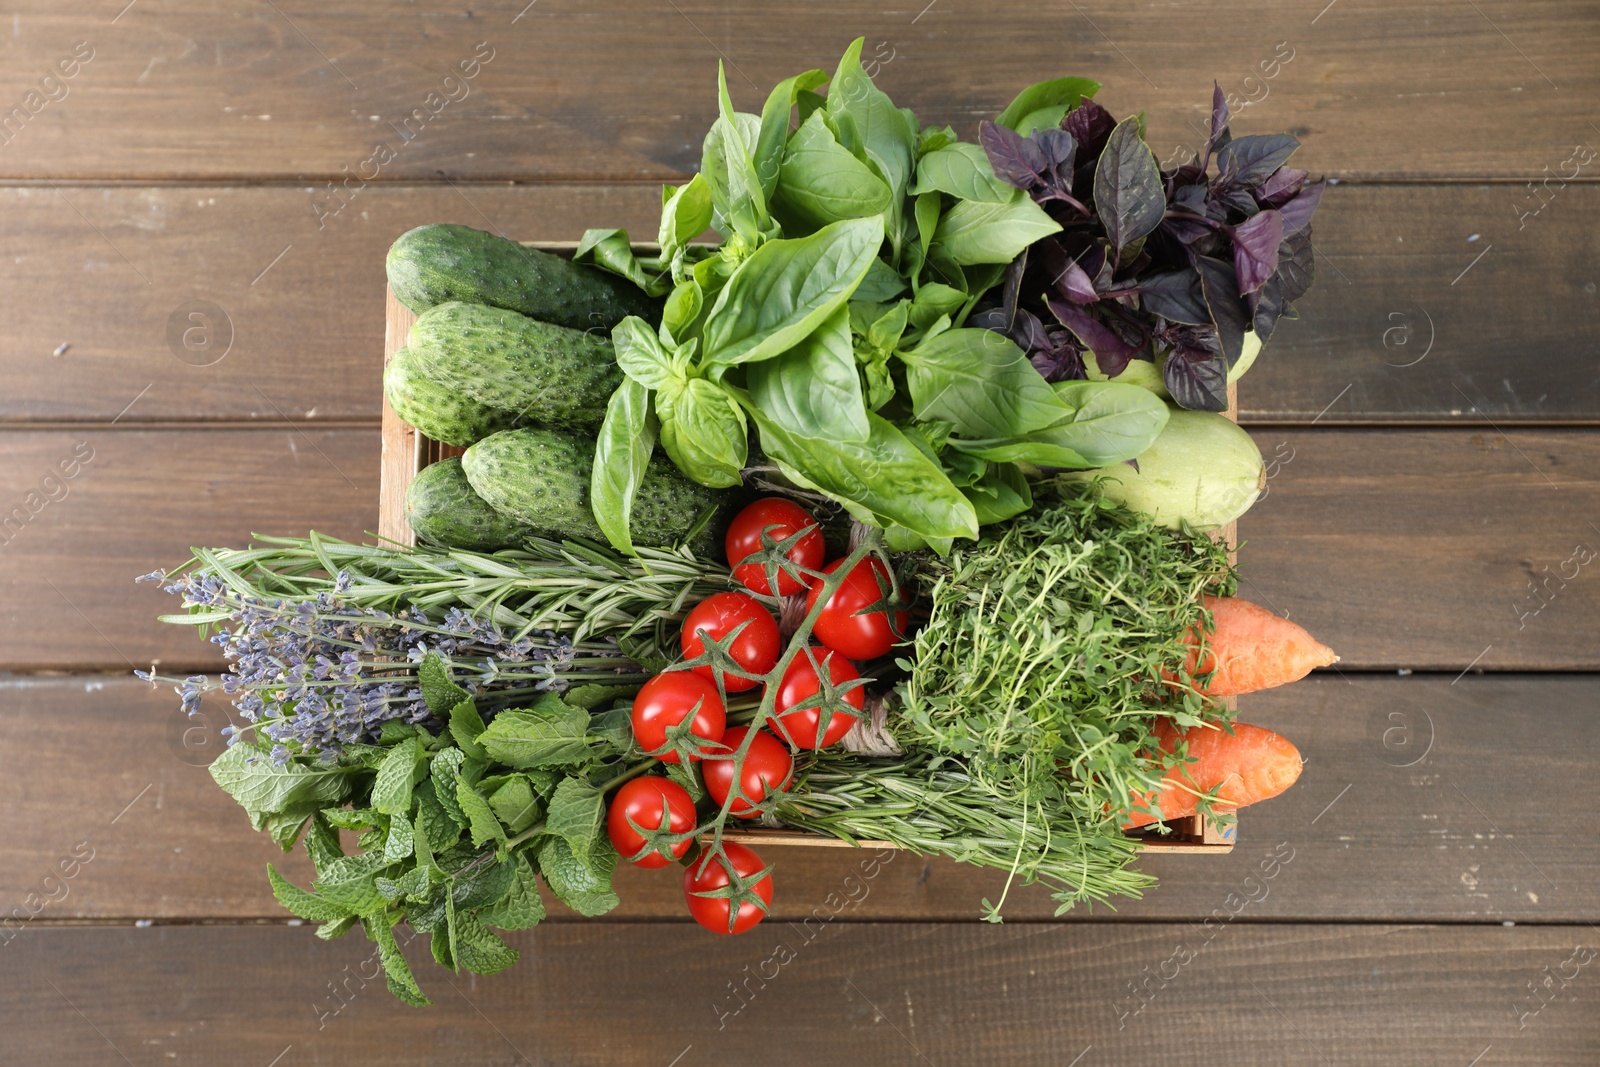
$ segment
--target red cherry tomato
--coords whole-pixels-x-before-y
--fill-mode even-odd
[[[896,643],[903,639],[909,616],[906,610],[896,610],[892,628],[888,613],[880,607],[874,610],[864,610],[885,600],[887,592],[892,586],[887,568],[876,557],[868,557],[856,565],[824,607],[813,628],[814,636],[829,648],[852,660],[869,660],[887,654]],[[822,588],[821,582],[813,586],[807,598],[807,612],[814,607]],[[825,567],[824,572],[831,575],[843,561],[837,560]]]
[[[698,895],[723,889],[733,882],[722,862],[709,854],[690,864],[684,875],[684,893],[690,914],[702,927],[719,934],[737,934],[746,932],[764,919],[767,913],[751,901],[742,901],[735,914],[730,898]],[[764,866],[758,855],[749,848],[734,842],[725,842],[723,848],[726,858],[741,879],[747,879],[761,871]],[[750,887],[763,902],[770,906],[772,898],[772,877],[768,873]]]
[[[686,660],[695,658],[705,653],[705,637],[720,642],[736,629],[744,625],[728,650],[735,663],[749,674],[763,675],[771,671],[778,660],[782,643],[776,620],[761,604],[748,594],[730,591],[715,594],[700,602],[686,617],[682,631],[682,651]],[[738,677],[724,672],[724,687],[729,692],[745,691],[761,684],[759,679]],[[691,668],[695,673],[715,682],[715,673],[709,664]]]
[[[739,512],[731,522],[725,540],[727,559],[736,579],[747,588],[761,595],[773,595],[765,565],[759,562],[743,564],[743,560],[763,551],[762,532],[773,542],[780,542],[810,528],[784,555],[795,564],[814,570],[821,566],[825,556],[824,537],[814,517],[793,501],[778,496],[757,500]],[[786,596],[801,592],[810,582],[780,569],[777,595]]]
[[[645,752],[655,754],[668,744],[667,729],[677,726],[693,713],[691,733],[712,743],[722,740],[726,724],[725,707],[715,685],[699,675],[688,671],[667,671],[647,681],[637,695],[632,707],[631,720],[635,741]],[[679,754],[672,749],[656,755],[662,762],[680,763]],[[711,745],[697,745],[699,752],[711,751]]]
[[[775,703],[774,731],[801,748],[822,748],[838,743],[859,719],[864,705],[863,689],[859,685],[839,695],[838,701],[846,706],[832,707],[832,716],[820,742],[818,736],[822,707],[815,706],[792,710],[797,705],[816,696],[822,687],[817,663],[824,666],[831,681],[836,686],[860,678],[859,672],[843,655],[814,645],[809,653],[797,655],[782,677]]]
[[[752,741],[744,759],[741,786],[742,796],[735,798],[729,808],[731,814],[741,818],[754,818],[760,814],[751,804],[763,801],[769,793],[786,791],[792,780],[793,760],[787,747],[770,733],[760,730]],[[732,792],[735,762],[731,759],[707,759],[702,764],[702,772],[708,794],[720,808]],[[736,753],[750,728],[741,726],[727,729],[718,752]]]
[[[611,801],[607,816],[608,836],[620,855],[640,868],[655,869],[667,866],[670,860],[657,850],[640,855],[648,840],[636,827],[652,832],[664,825],[673,834],[686,834],[696,826],[695,806],[689,792],[675,782],[659,776],[635,778],[621,786]],[[687,851],[692,839],[686,838],[669,846],[673,859],[681,858]]]

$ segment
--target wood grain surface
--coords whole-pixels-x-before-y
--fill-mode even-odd
[[[378,420],[385,252],[396,235],[425,222],[455,222],[531,240],[573,240],[589,226],[621,226],[641,240],[655,235],[660,192],[654,184],[489,185],[371,186],[319,231],[305,186],[0,187],[12,254],[0,258],[0,286],[10,295],[0,345],[0,421],[112,418],[149,386],[121,420]],[[1302,319],[1283,323],[1264,356],[1240,384],[1242,420],[1341,423],[1383,422],[1600,421],[1599,300],[1589,289],[1600,275],[1600,186],[1572,185],[1518,230],[1519,185],[1384,185],[1332,187],[1317,215],[1318,284],[1300,304]]]
[[[1600,437],[1579,430],[1497,430],[1486,424],[1482,430],[1256,429],[1255,439],[1269,462],[1268,494],[1241,521],[1243,593],[1305,625],[1341,654],[1341,669],[1595,669],[1600,663],[1600,584],[1584,554],[1600,548]],[[176,605],[133,576],[184,561],[191,545],[245,545],[252,532],[302,535],[309,529],[354,540],[377,527],[378,430],[278,426],[1,431],[0,521],[20,507],[27,522],[14,522],[0,551],[0,624],[8,628],[0,669],[124,669],[158,660],[174,669],[219,664],[209,647],[179,628],[155,624],[153,616]],[[94,453],[57,502],[41,495],[41,481],[81,441]]]
[[[432,966],[422,937],[406,948],[435,1006],[409,1009],[385,993],[370,946],[351,937],[324,944],[307,928],[29,929],[7,946],[0,996],[14,1019],[5,1044],[15,1063],[161,1063],[237,1067],[403,1063],[624,1065],[789,1064],[1091,1064],[1224,1063],[1237,1067],[1352,1067],[1356,1065],[1514,1063],[1524,1067],[1563,1067],[1594,1062],[1596,994],[1592,927],[1458,927],[1255,925],[1207,932],[1192,923],[1082,926],[895,923],[804,928],[786,923],[743,938],[706,939],[695,927],[627,924],[547,926],[510,939],[525,958],[495,978],[452,977]],[[1544,1001],[1529,988],[1551,975]]]
[[[950,123],[968,137],[1029,81],[1071,74],[1102,80],[1101,100],[1117,114],[1148,110],[1152,143],[1162,159],[1195,142],[1208,114],[1214,80],[1241,106],[1236,133],[1293,131],[1316,169],[1346,177],[1538,179],[1592,133],[1600,10],[1592,0],[1502,0],[1433,6],[1362,0],[1261,6],[1206,0],[1175,9],[1156,1],[1064,0],[1001,7],[963,0],[883,6],[831,0],[799,8],[689,0],[662,4],[489,1],[468,10],[420,4],[381,10],[364,5],[264,0],[221,6],[202,0],[133,4],[112,0],[65,6],[46,0],[17,3],[0,95],[7,108],[23,102],[81,41],[94,55],[38,105],[0,155],[0,178],[312,180],[333,211],[340,201],[325,181],[415,178],[660,179],[691,173],[715,109],[716,64],[723,59],[735,106],[756,112],[775,81],[815,66],[831,71],[851,38],[865,36],[864,58],[882,87],[926,123]]]
[[[1319,675],[1297,686],[1242,698],[1240,719],[1275,730],[1294,742],[1308,761],[1299,782],[1283,797],[1242,813],[1237,848],[1227,856],[1146,856],[1139,863],[1162,882],[1146,899],[1067,915],[1069,921],[1194,920],[1236,907],[1240,894],[1252,899],[1241,919],[1577,923],[1593,914],[1594,884],[1600,873],[1600,828],[1591,820],[1550,815],[1600,806],[1587,763],[1600,738],[1593,710],[1600,697],[1600,682],[1590,676],[1391,677]],[[303,851],[285,857],[212,782],[203,767],[220,751],[230,708],[220,697],[206,700],[197,719],[184,716],[169,686],[154,690],[127,677],[81,677],[0,681],[0,763],[74,768],[73,774],[0,778],[0,802],[10,815],[0,826],[0,914],[25,903],[62,857],[84,842],[95,854],[41,920],[286,921],[264,881],[268,861],[303,885],[311,878]],[[762,854],[777,865],[774,916],[797,923],[820,908],[847,921],[906,919],[976,921],[981,899],[999,899],[1006,873],[896,853],[863,868],[876,854],[825,848],[771,848]],[[677,872],[623,868],[615,881],[623,905],[610,918],[685,921]],[[1056,903],[1036,887],[1010,892],[1006,913],[1013,920],[1048,920]]]

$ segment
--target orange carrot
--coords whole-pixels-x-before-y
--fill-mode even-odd
[[[1197,809],[1197,794],[1216,789],[1218,798],[1212,810],[1230,810],[1280,795],[1296,781],[1303,767],[1298,751],[1288,740],[1267,729],[1236,722],[1231,735],[1220,728],[1196,726],[1180,730],[1164,719],[1153,729],[1163,752],[1171,752],[1184,740],[1191,761],[1169,771],[1160,790],[1135,802],[1133,808],[1151,808],[1151,812],[1132,810],[1122,826],[1129,828],[1194,814]],[[1159,806],[1160,816],[1153,812]]]
[[[1198,691],[1211,696],[1238,695],[1285,684],[1301,679],[1314,668],[1333,664],[1339,658],[1300,626],[1257,605],[1239,598],[1205,595],[1204,604],[1212,613],[1216,629],[1205,637],[1203,657],[1199,647],[1189,655],[1188,671],[1195,676],[1216,669],[1210,683]],[[1199,636],[1193,632],[1184,639],[1191,645],[1199,646]]]

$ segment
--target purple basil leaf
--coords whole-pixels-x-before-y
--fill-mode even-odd
[[[1199,275],[1192,268],[1152,276],[1142,280],[1138,286],[1142,309],[1171,321],[1196,325],[1206,325],[1212,322],[1201,291]]]
[[[1088,273],[1070,257],[1060,243],[1055,241],[1045,241],[1033,246],[1041,250],[1040,265],[1055,290],[1076,304],[1093,303],[1100,298]]]
[[[1025,246],[1008,268],[1002,293],[1002,308],[1006,316],[1008,329],[1016,314],[1023,280],[1028,265],[1029,249]]]
[[[1248,320],[1248,311],[1238,293],[1238,279],[1234,268],[1231,264],[1209,257],[1197,257],[1196,264],[1200,278],[1202,294],[1216,328],[1216,336],[1227,365],[1230,369],[1242,353],[1243,334]]]
[[[1279,246],[1284,236],[1285,222],[1283,215],[1274,209],[1262,212],[1233,228],[1234,262],[1241,294],[1256,291],[1277,271]]]
[[[1225,96],[1218,83],[1214,81],[1214,89],[1209,133],[1206,143],[1201,164],[1202,172],[1208,163],[1214,150],[1222,145],[1221,139],[1227,135],[1229,112]]]
[[[1253,311],[1253,330],[1263,345],[1270,339],[1283,312],[1285,305],[1278,279],[1275,275],[1255,295],[1255,303]]]
[[[1256,198],[1265,206],[1279,207],[1298,193],[1308,176],[1307,172],[1285,167],[1281,167],[1256,189]]]
[[[1204,349],[1179,347],[1168,356],[1163,371],[1164,382],[1172,399],[1185,409],[1221,412],[1228,408],[1227,379],[1228,365],[1225,359]]]
[[[1253,135],[1235,138],[1218,152],[1218,164],[1224,184],[1254,186],[1263,182],[1288,159],[1299,146],[1298,140],[1287,134]]]
[[[1023,190],[1028,190],[1044,182],[1049,169],[1048,161],[1037,143],[989,120],[985,120],[980,124],[979,135],[981,144],[997,177]]]
[[[1047,296],[1045,302],[1057,319],[1094,353],[1101,372],[1108,377],[1114,377],[1125,369],[1129,360],[1138,352],[1141,346],[1129,344],[1114,332],[1085,311],[1070,303]]]
[[[1048,349],[1030,355],[1030,362],[1049,382],[1081,380],[1087,377],[1081,348],[1068,331],[1057,331],[1052,334],[1052,346]]]
[[[1047,161],[1054,185],[1061,190],[1070,194],[1073,182],[1076,142],[1071,134],[1062,129],[1046,127],[1034,131],[1031,137],[1039,146]]]
[[[1137,118],[1129,118],[1118,124],[1110,136],[1099,158],[1094,180],[1094,202],[1101,223],[1119,257],[1123,251],[1155,229],[1161,223],[1165,210],[1165,196],[1159,168],[1150,149],[1139,136]]]
[[[1219,185],[1213,187],[1209,198],[1211,205],[1217,207],[1220,211],[1207,214],[1222,214],[1224,218],[1229,211],[1249,217],[1258,213],[1260,209],[1254,196],[1244,187]]]
[[[1208,187],[1203,183],[1177,186],[1170,199],[1172,208],[1184,210],[1199,214],[1203,213],[1208,192]]]
[[[1062,128],[1072,135],[1077,143],[1080,155],[1085,159],[1096,159],[1101,153],[1108,138],[1117,124],[1107,111],[1091,99],[1084,99],[1081,105],[1066,114],[1060,124]]]
[[[975,311],[970,315],[965,324],[967,327],[986,329],[999,333],[1008,335],[1011,323],[1011,319],[1002,307],[991,307]]]
[[[1167,218],[1163,224],[1169,233],[1186,246],[1192,246],[1213,235],[1213,229],[1203,223],[1193,220],[1180,218]]]
[[[1025,309],[1019,309],[1014,320],[1010,334],[1012,340],[1026,353],[1047,352],[1054,347],[1043,323],[1034,313]]]
[[[1285,302],[1297,300],[1308,291],[1314,280],[1314,255],[1307,229],[1286,236],[1279,250],[1279,266],[1276,274]]]
[[[1319,203],[1326,184],[1324,180],[1305,185],[1300,193],[1289,200],[1279,209],[1283,217],[1286,234],[1297,233],[1308,226],[1311,217]]]

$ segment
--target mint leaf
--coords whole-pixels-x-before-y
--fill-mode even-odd
[[[411,857],[414,850],[413,838],[414,830],[408,818],[402,814],[396,814],[392,818],[383,851],[384,859],[389,863],[397,863]]]
[[[589,683],[568,690],[561,695],[561,699],[567,704],[590,711],[609,702],[634,695],[637,691],[638,686],[614,686],[597,683]]]
[[[337,833],[324,810],[312,816],[312,823],[305,836],[305,846],[315,868],[319,870],[324,866],[343,856],[344,852]]]
[[[354,926],[359,919],[354,915],[323,923],[316,929],[315,933],[318,938],[327,941],[333,940],[341,936]]]
[[[387,720],[380,725],[379,732],[381,746],[391,746],[409,738],[418,737],[422,732],[418,727],[395,720]]]
[[[382,912],[362,917],[361,921],[368,937],[378,945],[390,992],[407,1003],[416,1006],[426,1006],[432,1003],[421,991],[398,945],[387,917]]]
[[[605,807],[602,791],[581,778],[567,777],[559,783],[549,803],[546,819],[547,832],[565,839],[573,856],[586,863],[593,852],[596,840],[601,836]]]
[[[501,822],[513,833],[517,833],[532,825],[539,816],[540,808],[528,779],[521,775],[515,775],[494,790],[487,800]]]
[[[469,821],[456,800],[456,790],[461,768],[465,760],[464,752],[456,748],[448,748],[438,753],[431,761],[430,772],[437,800],[452,819],[461,827],[466,827]]]
[[[420,777],[422,748],[419,740],[414,737],[403,741],[394,748],[380,766],[372,788],[371,803],[378,811],[391,815],[402,815],[410,812],[412,788]]]
[[[472,700],[467,698],[454,706],[449,713],[449,730],[456,743],[467,756],[481,760],[486,759],[486,754],[477,741],[478,736],[484,732],[485,725]]]
[[[303,919],[319,922],[337,921],[352,916],[352,911],[337,902],[303,889],[286,880],[269,864],[267,868],[269,884],[277,901],[293,914]]]
[[[592,717],[588,732],[590,737],[603,743],[606,749],[617,754],[626,754],[633,745],[633,737],[631,719],[631,708],[626,705],[621,705]]]
[[[350,791],[349,769],[335,765],[311,766],[294,758],[282,765],[274,764],[270,756],[271,746],[263,743],[240,742],[229,747],[210,766],[209,771],[216,783],[242,806],[250,817],[253,830],[262,830],[267,815],[299,810],[307,811],[344,800]]]
[[[416,791],[417,807],[415,827],[421,840],[425,841],[430,852],[439,852],[448,848],[458,840],[465,821],[457,822],[446,809],[437,795],[435,781],[424,782]]]
[[[386,825],[387,819],[373,808],[327,808],[320,813],[330,826],[338,829],[354,831],[363,830]]]
[[[497,857],[489,861],[479,863],[453,879],[450,893],[451,901],[460,910],[472,910],[492,904],[502,899],[514,886],[516,879],[515,868],[511,860]]]
[[[281,848],[285,852],[291,851],[307,821],[309,813],[302,811],[292,811],[287,813],[282,813],[265,816],[263,822],[264,829]]]
[[[592,755],[586,736],[590,717],[583,709],[570,706],[554,694],[546,694],[536,705],[526,709],[509,709],[499,713],[477,740],[491,758],[512,768],[525,769],[587,762]]]
[[[517,961],[519,954],[484,926],[471,914],[457,913],[455,925],[457,958],[461,965],[471,972],[482,975],[492,975],[509,967]]]
[[[447,661],[437,652],[429,652],[423,659],[418,669],[418,678],[424,701],[433,715],[442,720],[448,721],[454,708],[464,701],[471,700],[471,694],[453,682]]]
[[[503,845],[506,840],[505,832],[490,805],[474,787],[464,780],[458,780],[456,792],[456,800],[469,821],[471,838],[474,845],[480,846],[494,839]]]
[[[485,924],[507,930],[529,929],[545,917],[545,908],[538,891],[536,876],[525,854],[518,852],[510,860],[516,878],[511,889],[502,899],[479,910],[476,917]]]
[[[343,907],[347,913],[366,915],[383,908],[387,903],[376,886],[376,876],[390,866],[381,853],[368,853],[358,856],[344,857],[334,862],[320,873],[314,888],[319,896]]]
[[[562,837],[552,837],[541,849],[538,855],[539,867],[553,893],[567,906],[582,915],[595,916],[611,911],[620,901],[611,888],[611,879],[618,857],[607,841],[601,842],[602,847],[585,863],[574,856],[568,842]]]
[[[664,764],[669,779],[683,787],[689,793],[692,800],[697,804],[706,794],[700,775],[691,769],[678,764]]]

